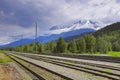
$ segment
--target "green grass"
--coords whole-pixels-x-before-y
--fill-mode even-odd
[[[7,56],[5,54],[3,58],[0,58],[0,63],[5,63],[13,61]],[[0,51],[0,54],[2,54],[2,51]]]
[[[0,54],[3,53],[2,49],[1,51],[0,49]]]
[[[66,64],[70,65],[74,65],[76,63],[72,62],[66,62]]]
[[[87,66],[84,67],[89,68],[91,67],[87,65]]]
[[[109,69],[105,69],[104,72],[110,73],[113,72]]]
[[[108,52],[109,57],[110,56],[113,56],[120,57],[120,52],[110,51],[112,52]]]
[[[5,57],[0,59],[0,63],[5,63],[13,61],[8,57]]]

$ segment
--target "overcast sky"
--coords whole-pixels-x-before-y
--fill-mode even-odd
[[[0,0],[0,45],[2,45],[8,43],[12,41],[17,40],[20,38],[19,35],[23,34],[25,38],[26,37],[33,38],[35,29],[35,22],[39,23],[38,24],[39,30],[39,35],[43,35],[46,34],[50,27],[57,25],[65,24],[73,21],[85,19],[92,20],[98,20],[102,21],[106,23],[111,23],[115,22],[120,21],[120,0]]]

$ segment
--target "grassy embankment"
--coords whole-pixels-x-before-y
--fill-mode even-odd
[[[109,57],[110,56],[113,56],[120,57],[120,52],[110,51],[112,52],[108,52]]]
[[[2,51],[0,51],[0,63],[5,63],[13,61],[8,57],[9,56],[4,55]]]
[[[117,52],[117,51],[110,51],[106,54],[105,55],[108,55],[108,56],[113,56],[113,57],[120,57],[120,52]],[[93,54],[99,54],[99,55],[102,55],[100,52],[97,52]],[[87,53],[87,54],[91,54],[91,53]],[[103,55],[104,55],[104,54]]]

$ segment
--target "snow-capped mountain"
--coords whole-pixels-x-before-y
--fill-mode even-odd
[[[94,32],[99,29],[104,27],[103,23],[99,21],[87,20],[80,20],[78,21],[70,24],[59,26],[53,26],[52,29],[51,27],[49,31],[50,35],[40,36],[37,38],[38,41],[42,43],[46,43],[52,40],[56,40],[60,37],[67,38],[68,37],[77,35],[82,36],[84,34]],[[6,45],[0,47],[7,47],[5,46],[10,47],[21,45],[20,44],[22,41],[23,45],[33,43],[34,41],[34,39],[25,39],[21,41],[21,40],[16,41]]]
[[[52,30],[54,34],[58,34],[57,33],[59,34],[63,32],[66,32],[74,30],[83,29],[87,29],[88,28],[96,30],[103,28],[105,26],[102,22],[98,21],[90,20],[80,20],[72,24],[65,26],[54,26],[51,28],[50,29],[52,33]]]

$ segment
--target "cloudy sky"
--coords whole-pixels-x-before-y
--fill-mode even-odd
[[[34,38],[35,25],[36,21],[38,23],[39,31],[39,35],[45,35],[48,31],[50,27],[57,25],[65,24],[73,21],[85,19],[89,20],[99,20],[104,22],[105,23],[111,23],[115,22],[120,21],[120,0],[0,0],[0,45],[6,44],[15,40],[21,39],[19,35],[23,34],[25,38]]]

